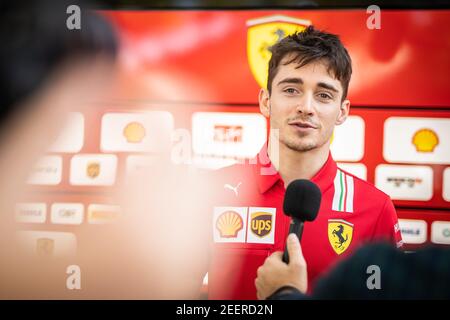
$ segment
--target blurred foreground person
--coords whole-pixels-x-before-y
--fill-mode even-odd
[[[26,3],[22,7],[19,2],[1,5],[0,62],[1,84],[0,165],[0,206],[0,299],[76,299],[197,298],[205,270],[208,244],[202,223],[208,221],[200,216],[195,205],[202,202],[207,193],[196,186],[199,177],[187,167],[174,167],[170,165],[170,152],[157,158],[137,175],[129,177],[127,182],[117,187],[113,196],[122,209],[120,217],[111,225],[83,225],[77,230],[78,248],[76,257],[38,256],[25,254],[16,238],[16,232],[23,228],[14,221],[14,204],[26,193],[26,179],[33,165],[57,137],[68,113],[74,111],[83,112],[94,101],[105,101],[114,71],[117,44],[113,30],[103,18],[82,6],[81,30],[67,30],[66,25],[66,8],[77,1],[41,1],[37,4]],[[76,284],[70,276],[73,270],[81,271],[81,283]]]
[[[47,281],[52,282],[52,262],[22,255],[17,246],[16,233],[20,226],[14,222],[14,206],[26,193],[26,181],[34,164],[48,149],[57,138],[71,111],[85,111],[89,104],[103,97],[107,92],[112,75],[117,44],[111,29],[98,15],[82,13],[83,30],[69,30],[66,25],[68,1],[44,1],[35,2],[17,1],[0,3],[0,149],[0,207],[0,298],[17,298],[46,297]],[[78,4],[76,0],[69,4]]]
[[[295,235],[290,235],[287,242],[289,255],[292,259],[288,265],[281,260],[282,252],[276,252],[266,259],[265,264],[258,269],[258,276],[255,282],[259,299],[289,300],[302,299],[450,299],[450,249],[439,247],[430,247],[421,249],[414,253],[405,253],[385,243],[373,244],[362,247],[347,259],[337,264],[332,270],[319,280],[311,295],[306,294],[308,285],[307,270],[307,262],[304,258],[299,242]]]
[[[0,170],[3,183],[1,193],[2,205],[8,203],[16,189],[17,184],[22,185],[37,157],[43,154],[56,139],[69,113],[73,111],[83,111],[93,100],[102,99],[112,76],[116,45],[112,30],[98,15],[83,14],[84,28],[80,30],[69,30],[66,26],[68,0],[55,3],[51,1],[41,1],[34,3],[17,1],[0,4],[0,19],[0,141],[1,145]]]

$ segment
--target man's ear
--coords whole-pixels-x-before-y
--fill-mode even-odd
[[[349,114],[350,108],[350,101],[346,99],[341,104],[338,116],[336,120],[335,125],[339,125],[343,123],[347,118]]]
[[[261,88],[259,94],[259,103],[260,111],[263,115],[264,117],[269,118],[270,114],[270,96],[268,90]]]

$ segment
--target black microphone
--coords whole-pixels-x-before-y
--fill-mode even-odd
[[[301,179],[291,181],[286,190],[283,206],[283,210],[286,215],[291,217],[291,222],[289,232],[296,234],[299,240],[301,240],[305,221],[313,221],[317,216],[320,207],[322,194],[318,186],[309,180]],[[289,254],[288,256],[287,245],[283,255],[283,261],[288,264],[289,262]]]

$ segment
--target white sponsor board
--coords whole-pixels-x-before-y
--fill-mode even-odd
[[[71,233],[64,232],[42,231],[18,231],[17,234],[19,249],[26,254],[33,255],[51,256],[60,257],[74,257],[76,253],[77,243],[75,235]]]
[[[401,165],[393,165],[381,164],[376,167],[375,172],[375,183],[376,187],[388,194],[392,199],[399,200],[404,200],[427,201],[431,199],[433,195],[433,172],[431,168],[427,166]]]
[[[17,222],[22,223],[44,223],[46,220],[46,211],[47,207],[45,203],[17,203],[15,210],[15,217]]]
[[[82,223],[84,218],[84,208],[83,204],[79,203],[54,203],[51,207],[51,222],[55,224],[61,224],[78,225]]]
[[[349,116],[344,123],[335,127],[332,140],[330,147],[334,160],[339,161],[359,161],[363,158],[364,154],[365,125],[364,121],[360,116]]]
[[[117,163],[117,155],[97,154],[79,154],[81,155],[76,155],[71,159],[70,178],[70,183],[73,185],[84,185],[107,186],[113,185],[116,179]]]
[[[32,169],[31,173],[27,181],[29,184],[38,185],[57,185],[61,182],[62,176],[62,158],[59,156],[42,156],[37,162]]]
[[[85,125],[84,118],[83,114],[78,112],[70,113],[66,123],[62,131],[57,139],[51,146],[49,150],[51,152],[74,153],[78,152],[82,149],[84,141],[84,129]]]
[[[431,226],[431,240],[433,243],[440,244],[445,244],[449,245],[450,243],[450,221],[434,221]]]
[[[383,154],[385,160],[389,162],[406,163],[417,163],[446,164],[450,164],[450,119],[430,118],[396,117],[389,117],[384,124],[384,131]]]
[[[144,152],[149,153],[167,151],[171,146],[171,142],[174,125],[174,120],[171,113],[164,111],[153,111],[149,112],[121,113],[107,113],[102,117],[101,132],[101,150],[105,152]]]
[[[404,219],[399,219],[399,224],[402,238],[404,243],[411,244],[421,244],[427,242],[427,225],[426,221],[422,220]]]
[[[443,195],[442,195],[444,199],[445,200],[450,202],[450,167],[446,167],[443,174]]]
[[[261,114],[253,113],[231,113],[209,112],[198,112],[193,114],[192,119],[192,142],[194,154],[203,155],[242,158],[252,158],[257,155],[267,138],[267,120]]]
[[[93,224],[106,224],[115,222],[118,218],[121,213],[121,209],[120,206],[114,205],[96,204],[92,204],[88,206],[88,223]]]

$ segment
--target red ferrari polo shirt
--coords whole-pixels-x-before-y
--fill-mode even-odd
[[[284,183],[268,159],[266,146],[256,158],[244,164],[239,164],[219,170],[213,184],[213,192],[218,196],[213,198],[213,228],[214,246],[208,277],[208,290],[210,299],[256,299],[256,289],[254,283],[257,269],[272,252],[284,250],[286,238],[289,230],[290,219],[282,212],[285,189]],[[301,244],[308,268],[309,289],[313,288],[316,279],[340,259],[346,256],[363,243],[384,239],[401,246],[401,238],[395,209],[388,195],[377,189],[371,184],[337,167],[330,154],[325,164],[311,180],[318,185],[322,193],[322,201],[316,221],[305,223]]]

